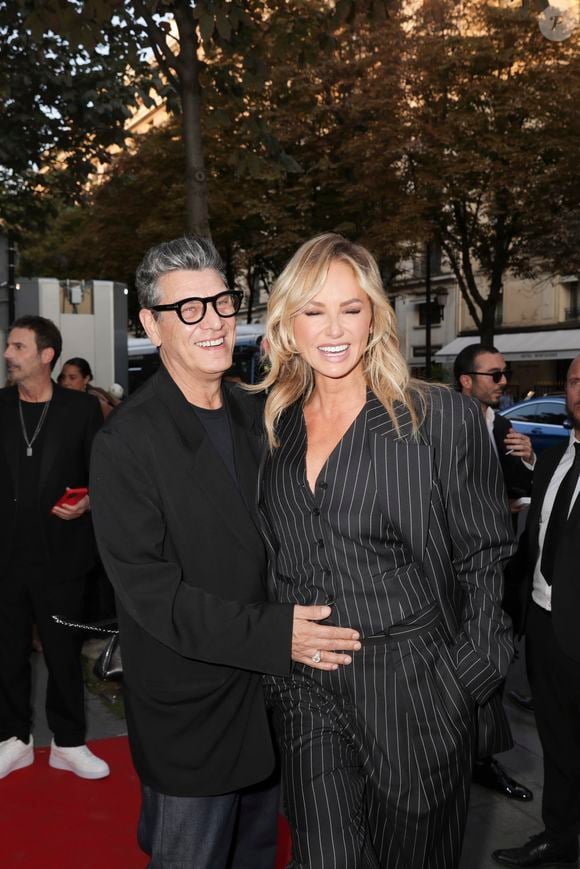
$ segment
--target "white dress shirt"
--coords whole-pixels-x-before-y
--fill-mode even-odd
[[[538,555],[534,571],[533,581],[532,598],[538,605],[546,610],[551,611],[551,599],[552,587],[547,584],[540,569],[544,539],[546,534],[549,520],[559,486],[573,463],[575,454],[574,443],[578,440],[573,429],[570,434],[569,444],[554,472],[545,494],[541,511],[538,541]],[[570,506],[569,515],[580,490],[580,478],[578,479]]]

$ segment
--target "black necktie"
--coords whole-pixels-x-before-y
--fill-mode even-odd
[[[567,521],[572,499],[580,473],[580,443],[574,442],[575,455],[573,463],[563,479],[558,489],[551,512],[543,545],[540,569],[547,584],[552,586],[554,565],[560,536]]]

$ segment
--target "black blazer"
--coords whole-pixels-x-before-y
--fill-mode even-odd
[[[533,586],[533,575],[538,556],[538,539],[542,506],[546,492],[555,471],[569,444],[565,444],[550,448],[541,454],[535,466],[531,502],[526,527],[519,544],[517,553],[512,560],[506,573],[506,593],[504,606],[512,617],[516,634],[523,635]],[[551,601],[553,627],[558,642],[564,652],[575,660],[580,662],[580,643],[578,629],[580,617],[580,585],[578,574],[580,559],[580,497],[578,497],[568,518],[556,557]]]
[[[65,521],[51,514],[51,508],[68,487],[74,488],[88,485],[90,454],[93,439],[103,420],[98,401],[85,393],[66,389],[54,384],[53,398],[44,424],[44,441],[40,477],[38,481],[38,498],[41,514],[42,540],[31,542],[31,546],[42,546],[50,567],[47,581],[58,582],[73,579],[87,572],[93,565],[96,553],[90,515],[88,512],[76,520]],[[0,571],[4,573],[11,557],[18,501],[18,462],[23,459],[23,440],[18,411],[18,392],[16,387],[0,389],[0,526],[2,530],[2,543],[0,547]]]
[[[274,768],[274,755],[262,692],[260,672],[282,675],[289,673],[293,607],[266,602],[266,552],[255,521],[254,508],[260,438],[257,426],[262,405],[236,387],[224,383],[224,398],[230,413],[241,493],[185,398],[163,366],[146,384],[108,419],[95,441],[91,474],[91,495],[95,528],[101,556],[117,596],[124,665],[126,709],[130,742],[135,765],[141,780],[160,793],[184,796],[213,795],[233,791],[265,779]]]
[[[428,410],[417,438],[413,435],[410,415],[405,408],[397,407],[398,432],[384,406],[373,395],[368,404],[368,442],[372,465],[368,480],[375,487],[382,512],[421,570],[414,580],[416,587],[410,589],[406,573],[389,583],[389,605],[384,624],[392,617],[394,624],[414,616],[418,600],[438,602],[460,682],[478,704],[479,729],[491,743],[480,742],[481,756],[485,756],[494,739],[493,709],[488,702],[505,677],[513,654],[510,621],[500,607],[503,589],[503,567],[513,551],[513,538],[500,469],[478,402],[446,389],[429,387]],[[262,504],[261,517],[270,557],[269,579],[271,596],[278,599],[283,581],[277,574],[277,542]],[[357,628],[355,604],[350,611],[346,600],[347,621]]]
[[[533,471],[527,468],[519,457],[512,455],[506,455],[506,448],[504,440],[511,427],[511,421],[496,413],[493,428],[493,435],[497,448],[508,497],[513,499],[530,496],[533,477]]]

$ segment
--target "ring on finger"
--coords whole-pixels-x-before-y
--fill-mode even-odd
[[[318,665],[321,661],[321,652],[320,650],[316,650],[314,655],[312,657],[312,662]]]

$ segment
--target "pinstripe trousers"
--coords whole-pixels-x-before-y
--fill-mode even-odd
[[[432,606],[405,623],[400,623],[385,636],[365,640],[351,667],[324,674],[297,666],[291,678],[266,677],[266,691],[282,756],[286,809],[293,836],[293,869],[451,869],[458,864],[467,809],[475,734],[474,703],[456,677],[437,608]]]

